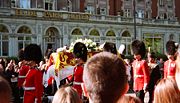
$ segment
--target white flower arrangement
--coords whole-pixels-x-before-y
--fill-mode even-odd
[[[73,50],[74,45],[78,42],[81,42],[85,44],[89,52],[90,51],[96,51],[97,49],[97,47],[96,42],[95,42],[90,39],[83,39],[85,40],[81,39],[77,39],[77,41],[76,39],[74,43],[73,41],[70,45],[69,51],[72,52]]]

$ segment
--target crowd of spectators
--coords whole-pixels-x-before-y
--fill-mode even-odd
[[[103,48],[102,52],[98,53],[91,57],[92,58],[87,59],[87,49],[83,43],[77,43],[77,49],[74,49],[73,53],[76,59],[76,65],[73,71],[73,74],[66,78],[57,86],[56,79],[52,77],[45,83],[43,80],[43,74],[46,74],[49,67],[54,64],[49,62],[52,51],[49,51],[48,55],[43,62],[41,51],[39,46],[35,44],[31,44],[26,47],[22,52],[24,57],[22,59],[22,55],[19,55],[19,62],[16,63],[15,60],[12,59],[8,61],[2,57],[0,60],[0,97],[1,103],[23,103],[33,102],[42,103],[108,103],[144,103],[144,96],[148,91],[149,95],[149,99],[148,103],[180,103],[180,62],[180,48],[172,49],[171,47],[170,50],[174,50],[172,55],[172,51],[168,51],[169,54],[167,54],[168,60],[164,62],[162,58],[157,59],[154,52],[145,52],[142,50],[146,50],[143,42],[138,40],[132,41],[132,47],[135,46],[133,53],[135,59],[122,58],[118,53],[116,47],[114,43],[106,43]],[[167,43],[167,50],[172,46],[174,42],[171,41]],[[136,97],[131,96],[126,94],[135,92]],[[23,68],[26,68],[26,74],[21,73]],[[53,99],[49,100],[48,95],[52,95]],[[33,83],[30,82],[33,78]],[[144,56],[147,55],[147,58]]]

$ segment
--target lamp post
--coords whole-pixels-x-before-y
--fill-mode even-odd
[[[133,0],[133,11],[134,23],[134,39],[136,39],[136,2],[137,1]]]

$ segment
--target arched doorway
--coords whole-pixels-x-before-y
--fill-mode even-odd
[[[83,33],[82,32],[79,28],[76,28],[72,31],[71,36],[70,43],[74,42],[74,41],[83,37]]]
[[[125,55],[130,55],[131,53],[131,45],[130,47],[132,40],[132,38],[130,33],[128,32],[130,31],[124,31],[121,36],[122,36],[120,41],[122,45],[123,43],[125,45],[125,49],[123,53]]]
[[[26,47],[27,45],[31,43],[32,39],[32,32],[30,28],[26,26],[22,26],[18,29],[17,33],[18,35],[17,39],[18,37],[18,50],[19,50]]]
[[[59,31],[54,27],[50,27],[50,29],[49,27],[45,33],[44,38],[44,46],[45,50],[50,49],[55,50],[60,47],[60,43],[59,40],[60,42],[59,38],[60,40],[59,35]]]
[[[5,26],[1,24],[0,25],[0,56],[8,56],[9,48],[9,34],[8,36],[9,32],[6,26]]]

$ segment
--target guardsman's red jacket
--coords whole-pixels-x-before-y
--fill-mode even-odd
[[[43,77],[42,73],[39,69],[35,68],[31,68],[28,73],[25,80],[24,85],[24,103],[34,103],[35,100],[36,102],[37,103],[42,103],[43,90],[43,86],[42,81]]]
[[[77,91],[80,97],[81,95],[82,97],[82,92],[81,83],[83,83],[83,78],[82,80],[83,76],[83,65],[79,65],[75,66],[73,73],[74,72],[73,76],[74,75],[73,77],[72,75],[67,78],[71,81],[73,78],[73,86]]]
[[[166,60],[168,61],[164,62],[164,78],[170,78],[168,77],[173,78],[175,77],[176,68],[176,64],[175,61]]]
[[[30,67],[26,65],[24,65],[20,68],[19,72],[18,81],[18,87],[22,87],[26,77],[26,75],[28,72]]]
[[[149,76],[149,71],[147,62],[145,60],[141,60],[137,61],[139,60],[134,60],[132,64],[133,69],[133,73],[134,85],[134,90],[136,91],[143,90],[143,89],[146,83],[146,85],[147,85],[149,81],[150,77]]]

